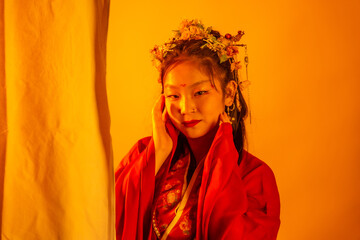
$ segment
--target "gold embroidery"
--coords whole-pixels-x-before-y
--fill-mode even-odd
[[[188,215],[185,215],[179,225],[179,228],[182,230],[183,234],[187,236],[190,235],[191,231],[190,233],[191,227],[191,222],[192,224],[191,220],[190,220]]]

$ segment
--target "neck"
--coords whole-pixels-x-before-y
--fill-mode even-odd
[[[187,138],[187,140],[191,149],[192,153],[193,153],[197,164],[206,156],[209,150],[215,136],[218,129],[218,126],[216,126],[206,134],[204,136],[197,138]]]

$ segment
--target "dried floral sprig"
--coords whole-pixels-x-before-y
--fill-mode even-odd
[[[221,63],[229,61],[231,65],[231,71],[237,74],[237,70],[241,69],[241,65],[237,58],[239,51],[238,46],[246,46],[243,44],[238,44],[244,34],[244,31],[238,31],[236,35],[232,35],[228,33],[223,36],[217,31],[213,30],[212,27],[205,27],[200,20],[195,19],[193,20],[186,20],[182,21],[178,30],[174,30],[174,36],[162,45],[155,45],[153,49],[151,49],[152,59],[154,66],[161,72],[161,65],[166,57],[167,53],[173,51],[172,49],[177,46],[178,41],[195,40],[203,40],[205,44],[200,47],[202,48],[206,47],[209,49],[217,53]],[[239,84],[242,85],[241,81]],[[244,86],[241,86],[242,89]]]

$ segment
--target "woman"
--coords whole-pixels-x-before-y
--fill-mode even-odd
[[[246,104],[241,93],[244,83],[239,81],[237,72],[241,65],[237,60],[239,41],[244,32],[239,31],[234,37],[229,34],[221,36],[219,32],[204,27],[200,21],[195,20],[189,21],[185,20],[173,38],[162,46],[156,46],[152,51],[156,65],[159,71],[163,92],[153,108],[153,136],[142,139],[134,146],[121,162],[116,172],[116,221],[117,239],[275,239],[280,224],[279,215],[280,204],[278,192],[274,176],[271,170],[265,163],[243,150],[245,130],[244,119],[247,113]]]

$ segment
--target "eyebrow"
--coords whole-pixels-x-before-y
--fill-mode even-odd
[[[190,87],[194,87],[200,85],[204,83],[210,82],[210,80],[201,80],[203,81],[199,81],[194,83],[188,86]],[[165,88],[180,88],[177,86],[169,84],[165,84],[164,87]]]

